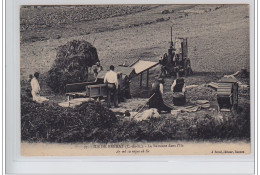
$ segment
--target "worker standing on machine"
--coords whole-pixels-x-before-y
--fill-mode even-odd
[[[111,99],[111,95],[113,92],[114,106],[117,107],[118,107],[118,79],[117,74],[118,73],[114,72],[114,67],[112,64],[110,67],[110,71],[108,71],[105,75],[104,79],[104,83],[107,84],[108,93],[107,100],[107,105],[110,109],[111,105],[110,104]]]
[[[149,102],[149,108],[154,108],[158,109],[158,112],[161,113],[161,111],[165,111],[169,112],[173,109],[164,104],[162,96],[163,94],[163,88],[164,80],[161,78],[160,77],[157,81],[152,84],[152,88],[151,95]]]
[[[101,67],[100,62],[96,62],[96,64],[92,66],[93,71],[95,79],[96,79],[99,72],[103,70],[102,65]]]

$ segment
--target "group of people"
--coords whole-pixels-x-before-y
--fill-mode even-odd
[[[149,108],[154,108],[158,109],[158,112],[161,113],[161,111],[171,112],[172,108],[165,104],[163,100],[163,91],[164,79],[160,78],[152,84],[152,88],[149,101]],[[116,107],[118,107],[118,77],[116,72],[114,70],[115,68],[112,64],[109,71],[105,74],[104,81],[104,83],[107,84],[108,91],[107,98],[107,106],[111,108],[111,97],[113,94],[113,100],[115,108]],[[183,98],[185,99],[185,86],[184,79],[182,78],[178,78],[172,83],[171,87],[171,91],[174,95],[174,93],[179,93],[183,94]],[[173,100],[179,100],[174,98],[173,98]]]
[[[173,109],[172,108],[164,103],[163,98],[163,84],[165,83],[164,79],[160,78],[152,84],[152,89],[150,94],[149,107],[150,108],[155,108],[157,109],[160,114],[162,111],[169,112]],[[184,79],[180,78],[178,78],[172,83],[171,87],[171,91],[173,94],[176,93],[181,93],[182,95],[182,97],[185,101],[185,86]],[[176,100],[180,100],[179,99],[173,98],[173,103],[177,105]]]
[[[171,112],[172,108],[165,104],[163,100],[163,91],[164,79],[160,78],[159,78],[152,84],[152,88],[149,101],[149,108],[154,108],[158,109],[159,114],[162,111]],[[114,70],[115,68],[112,64],[109,71],[105,74],[104,78],[104,82],[107,86],[108,93],[107,96],[107,105],[110,109],[111,105],[111,98],[113,95],[113,102],[115,107],[118,107],[118,90],[119,88],[118,75]],[[48,100],[47,98],[40,95],[40,87],[38,79],[39,79],[39,73],[35,71],[34,76],[30,75],[31,93],[33,101],[40,103],[41,103]],[[177,78],[173,83],[171,87],[171,92],[176,93],[180,92],[184,94],[184,99],[185,97],[185,87],[184,80],[181,78]],[[102,68],[99,63],[95,69],[94,68],[94,73],[98,74],[98,73]]]

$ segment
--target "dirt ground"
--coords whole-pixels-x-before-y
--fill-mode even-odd
[[[61,45],[75,39],[83,39],[92,43],[97,49],[102,66],[106,69],[112,64],[117,65],[121,64],[125,61],[130,63],[134,60],[139,59],[154,61],[158,61],[159,57],[166,53],[169,46],[170,36],[170,27],[173,26],[173,37],[188,37],[188,44],[189,56],[194,75],[185,78],[186,85],[199,85],[199,87],[187,90],[187,97],[188,105],[192,100],[201,99],[209,100],[212,108],[217,108],[216,96],[216,92],[205,85],[210,82],[216,81],[226,74],[230,74],[245,68],[249,69],[249,62],[250,58],[249,47],[249,7],[245,5],[157,5],[139,12],[121,16],[70,23],[63,25],[63,27],[49,27],[37,28],[30,30],[21,31],[20,55],[21,77],[21,84],[22,88],[28,85],[26,81],[29,75],[37,71],[44,75],[40,79],[40,83],[44,94],[52,95],[51,101],[57,103],[65,100],[65,96],[53,94],[46,84],[44,74],[51,68],[56,56],[56,49]],[[149,98],[149,89],[139,87],[139,77],[132,79],[131,90],[133,98]],[[172,98],[170,90],[174,77],[165,79],[164,94],[165,103],[172,104]],[[154,80],[160,74],[160,67],[155,67],[150,73],[150,78],[149,88]],[[249,90],[246,96],[240,96],[240,105],[249,104]],[[34,9],[35,14],[41,14],[42,9]],[[21,17],[27,18],[25,11],[21,11]],[[56,7],[56,11],[62,11],[62,7]],[[166,9],[170,13],[162,14]],[[42,41],[40,37],[45,37]]]

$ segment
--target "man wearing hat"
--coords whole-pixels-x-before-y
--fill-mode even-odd
[[[164,79],[160,78],[157,81],[152,84],[151,97],[151,99],[149,101],[149,108],[154,108],[158,109],[158,112],[161,113],[161,111],[165,111],[170,112],[172,109],[164,104],[162,96],[163,94],[163,89]]]

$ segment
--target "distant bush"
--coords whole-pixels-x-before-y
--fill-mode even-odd
[[[167,14],[171,12],[168,10],[164,10],[163,9],[162,14]]]
[[[68,42],[67,44],[58,47],[57,55],[54,63],[51,68],[48,72],[47,83],[52,90],[57,93],[64,93],[66,84],[73,83],[83,82],[88,80],[88,68],[95,64],[99,60],[96,48],[92,46],[89,42],[82,40],[83,41],[77,40]]]
[[[158,18],[157,17],[156,22],[161,22],[166,20],[163,18]]]

